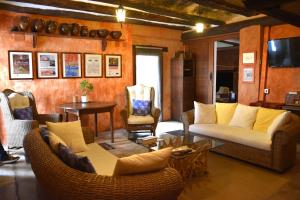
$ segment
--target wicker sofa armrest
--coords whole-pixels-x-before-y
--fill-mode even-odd
[[[46,124],[46,121],[55,122],[62,122],[63,117],[62,116],[62,115],[58,113],[55,113],[51,114],[38,114],[38,120],[40,124]]]
[[[189,125],[194,123],[194,109],[187,111],[182,113],[181,116],[181,121],[183,122],[184,128],[184,133],[187,134],[189,130]]]
[[[94,142],[94,133],[91,128],[87,127],[82,127],[82,130],[84,138],[86,144],[89,144]]]
[[[296,152],[297,134],[299,133],[300,127],[299,117],[297,116],[292,116],[292,120],[287,125],[283,126],[277,131],[273,134],[272,141],[273,162],[273,166],[276,170],[281,171],[281,172],[290,167],[295,163],[296,157]]]

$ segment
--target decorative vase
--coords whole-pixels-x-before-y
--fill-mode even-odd
[[[21,16],[19,24],[19,27],[18,27],[20,31],[27,31],[28,28],[30,24],[30,20],[29,17],[25,16]]]
[[[118,39],[122,36],[122,32],[120,31],[112,31],[111,30],[110,35],[113,39]]]
[[[98,36],[101,38],[106,38],[108,36],[109,32],[107,29],[100,29],[96,32],[98,32]]]
[[[77,23],[73,23],[71,26],[71,35],[75,36],[79,35],[80,31],[80,27]]]
[[[81,102],[86,103],[88,102],[88,96],[81,96]]]
[[[87,26],[81,26],[81,31],[80,32],[81,36],[85,36],[84,37],[88,36],[89,33],[88,28]]]
[[[35,19],[34,21],[33,19],[32,26],[32,32],[42,32],[43,30],[45,25],[45,21],[41,19]]]
[[[49,33],[55,33],[57,29],[58,24],[57,23],[57,22],[50,20],[48,22],[47,20],[46,27],[46,32]]]
[[[68,35],[70,31],[70,27],[69,24],[65,23],[61,23],[63,24],[60,24],[59,29],[60,34],[64,35]]]

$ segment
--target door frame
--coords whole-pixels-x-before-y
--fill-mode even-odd
[[[161,89],[160,90],[161,100],[160,105],[161,103],[161,119],[163,119],[163,105],[164,101],[163,94],[163,75],[164,77],[163,70],[163,52],[167,52],[169,48],[165,47],[151,46],[137,45],[133,45],[133,83],[135,86],[136,82],[136,56],[138,52],[138,55],[155,55],[159,56],[159,63],[160,83],[161,81],[160,85]]]

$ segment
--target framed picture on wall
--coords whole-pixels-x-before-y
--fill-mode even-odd
[[[81,53],[62,53],[62,66],[63,78],[78,78],[82,77],[82,72],[81,67],[82,69],[81,58]]]
[[[244,68],[243,69],[243,82],[247,82],[252,83],[254,82],[254,67],[246,67]]]
[[[121,77],[122,75],[122,62],[121,55],[113,54],[109,54],[105,55],[105,77],[110,77],[114,78]]]
[[[242,55],[242,63],[245,64],[255,64],[256,56],[256,52],[254,51],[250,52],[244,52]]]
[[[95,54],[88,53],[84,54],[84,73],[85,77],[102,77],[102,55],[100,54]]]
[[[33,67],[32,56],[32,52],[24,51],[8,51],[9,63],[9,76],[10,80],[16,80],[29,79],[33,79]]]
[[[59,77],[58,62],[58,53],[46,52],[38,52],[36,53],[37,61],[37,78],[45,79],[50,78],[57,78]]]

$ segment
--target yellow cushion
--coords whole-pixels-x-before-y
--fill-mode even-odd
[[[274,133],[285,125],[289,123],[292,120],[291,113],[292,112],[288,111],[282,113],[276,117],[268,128],[267,130],[267,134],[271,140],[272,138]]]
[[[151,115],[141,116],[130,115],[128,119],[128,124],[152,124],[154,123],[154,119]]]
[[[86,146],[88,146],[88,150],[83,152],[77,153],[76,154],[76,155],[81,156],[87,156],[88,158],[91,162],[95,170],[98,175],[107,176],[112,176],[118,158],[109,152],[102,148],[99,144],[95,143],[91,143]]]
[[[235,111],[233,116],[229,124],[231,126],[239,127],[243,128],[252,129],[253,127],[253,125],[256,119],[256,115],[258,110],[258,107],[248,106],[240,104],[238,104]]]
[[[71,148],[74,153],[75,153],[88,150],[87,149],[87,147],[85,143],[81,127],[81,125],[80,121],[75,121],[71,122],[62,122],[58,123],[46,122],[48,130],[52,132],[58,136],[66,143],[69,148]]]
[[[284,110],[280,110],[264,108],[259,108],[258,112],[257,113],[256,120],[253,127],[253,130],[262,132],[266,133],[268,128],[272,123],[275,118],[284,112],[286,111]]]
[[[194,124],[212,124],[216,123],[216,114],[215,105],[211,104],[204,104],[194,101]]]
[[[66,146],[67,146],[63,140],[59,137],[53,133],[49,131],[49,140],[50,146],[55,153],[58,153],[58,144],[60,143]]]
[[[234,114],[235,110],[237,106],[237,103],[216,103],[216,108],[217,124],[226,125],[228,125],[232,118]]]
[[[28,98],[28,96],[24,96],[20,94],[16,93],[11,93],[8,97],[10,104],[10,106],[12,110],[20,108],[25,108],[30,106],[29,96]]]
[[[165,148],[161,150],[147,153],[133,155],[128,157],[120,158],[118,160],[115,167],[114,174],[115,176],[122,175],[127,175],[134,174],[143,173],[160,170],[166,167],[169,159],[171,155],[172,149],[170,146],[169,148]]]

